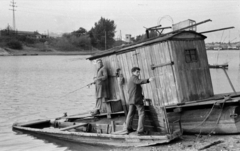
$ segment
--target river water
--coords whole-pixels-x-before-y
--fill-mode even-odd
[[[0,150],[3,151],[52,151],[103,150],[111,150],[114,148],[103,146],[98,146],[79,144],[58,140],[50,138],[46,138],[24,134],[17,132],[13,132],[11,128],[12,124],[16,122],[48,118],[53,118],[61,116],[66,112],[70,115],[88,111],[95,105],[94,92],[94,87],[86,88],[74,91],[86,85],[92,81],[94,70],[92,63],[85,59],[89,56],[8,56],[6,57],[0,57]],[[240,87],[239,83],[240,79],[239,68],[239,51],[208,51],[209,64],[223,63],[228,62],[229,66],[227,72],[236,90],[239,91]],[[210,69],[215,94],[221,93],[232,92],[232,89],[222,69]]]

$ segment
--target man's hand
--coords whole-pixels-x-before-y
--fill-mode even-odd
[[[95,76],[93,79],[94,83],[98,80]]]
[[[150,82],[154,80],[155,78],[154,77],[150,77],[149,80]]]

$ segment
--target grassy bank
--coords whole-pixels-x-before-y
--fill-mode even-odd
[[[25,56],[42,55],[92,55],[98,52],[98,51],[66,51],[60,51],[52,48],[46,49],[39,49],[37,48],[24,46],[22,50],[6,48],[0,48],[0,56]]]
[[[52,38],[44,39],[35,39],[22,36],[1,36],[0,39],[0,56],[11,56],[32,55],[91,55],[99,51],[93,48],[94,47],[89,47],[88,50],[85,50],[84,47],[77,47],[72,44],[68,42],[62,42],[61,40]]]

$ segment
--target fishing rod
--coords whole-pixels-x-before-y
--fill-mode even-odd
[[[92,82],[84,86],[73,91],[69,92],[66,94],[58,98],[61,98],[66,96],[72,93],[77,91],[86,87],[89,87],[93,84],[95,84],[95,82]]]

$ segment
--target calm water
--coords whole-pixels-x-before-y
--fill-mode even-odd
[[[84,88],[78,91],[71,93],[69,93],[91,82],[92,82],[93,72],[94,71],[92,63],[84,58],[88,56],[13,56],[9,57],[0,57],[0,151],[24,151],[28,150],[33,151],[41,151],[50,150],[54,151],[97,150],[111,150],[112,148],[97,146],[92,146],[72,143],[40,136],[35,136],[35,137],[24,134],[13,132],[11,127],[14,122],[55,117],[62,116],[64,112],[71,114],[76,114],[80,112],[88,111],[95,105],[94,94],[94,87]],[[218,53],[217,51],[208,51],[209,64],[223,63],[228,62],[229,66],[228,73],[236,90],[239,91],[240,87],[239,83],[240,79],[239,68],[239,51],[222,51]],[[211,75],[215,93],[233,92],[222,69],[211,69]]]

